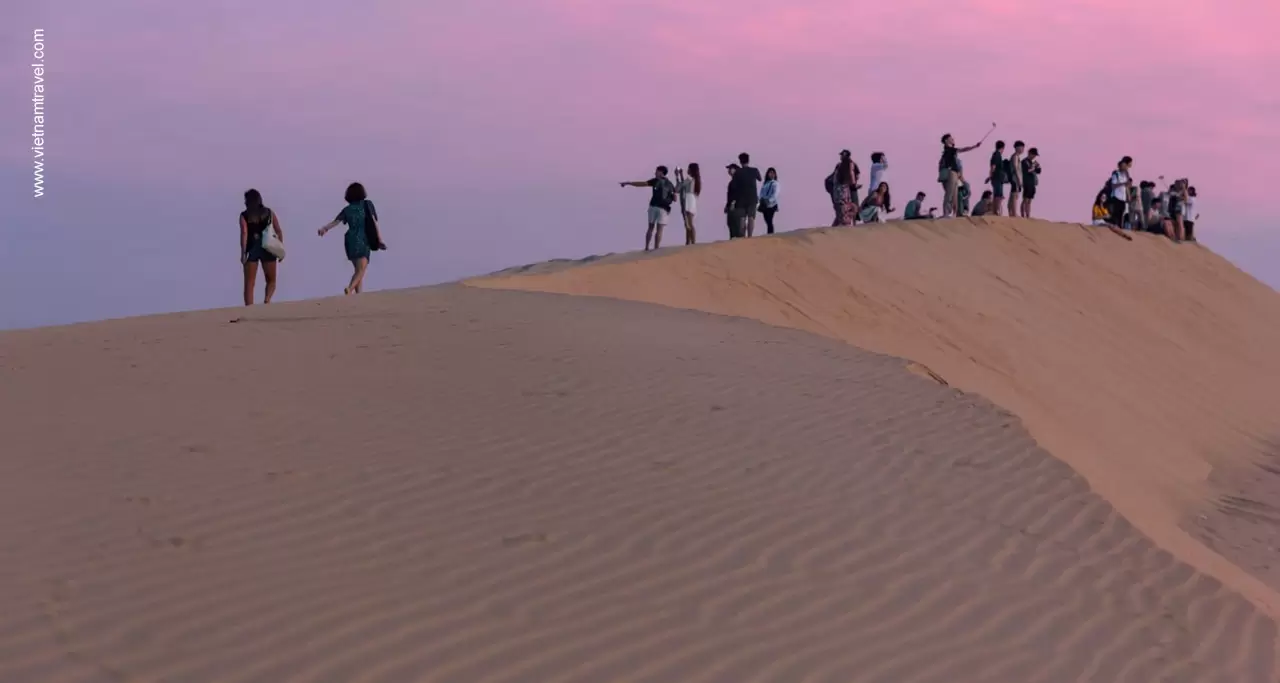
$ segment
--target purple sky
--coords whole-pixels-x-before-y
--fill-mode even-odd
[[[1267,282],[1280,287],[1280,239],[1269,207],[1280,165],[1280,94],[1268,84],[1280,70],[1280,4],[1252,0],[1125,1],[899,0],[892,2],[712,0],[364,0],[223,0],[214,4],[152,0],[52,0],[6,8],[0,79],[0,185],[5,207],[0,255],[0,329],[239,303],[238,214],[244,189],[258,187],[284,223],[291,256],[281,269],[281,299],[339,294],[349,274],[338,233],[321,240],[313,232],[338,211],[347,182],[362,180],[377,203],[392,251],[375,256],[367,282],[372,289],[446,281],[515,264],[641,247],[646,194],[616,181],[645,178],[656,164],[702,163],[710,195],[700,234],[721,239],[722,166],[745,149],[759,166],[777,166],[782,184],[780,226],[787,229],[829,222],[829,205],[819,186],[841,148],[852,149],[865,171],[871,150],[888,152],[898,204],[919,188],[937,198],[935,172],[940,134],[952,131],[963,145],[999,120],[999,139],[1021,138],[1042,151],[1045,170],[1035,212],[1047,218],[1086,220],[1093,196],[1120,155],[1131,154],[1137,177],[1189,175],[1200,192],[1201,240]],[[45,28],[49,84],[46,195],[32,199],[30,30]],[[991,144],[966,157],[972,168],[984,163]]]

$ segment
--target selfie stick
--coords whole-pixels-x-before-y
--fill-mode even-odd
[[[993,122],[991,127],[983,137],[979,140],[978,144],[981,145],[989,136],[996,128],[997,123]]]

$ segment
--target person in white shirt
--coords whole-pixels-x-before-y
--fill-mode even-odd
[[[1196,241],[1194,235],[1194,226],[1198,218],[1198,214],[1196,210],[1197,194],[1195,187],[1189,187],[1187,191],[1187,198],[1184,210],[1183,222],[1185,233],[1185,240],[1190,241]]]
[[[887,172],[889,168],[886,155],[882,152],[876,152],[871,155],[872,164],[870,168],[870,182],[868,185],[873,191],[878,188],[881,182],[887,182]]]
[[[1118,228],[1122,227],[1132,181],[1130,172],[1133,162],[1132,156],[1125,156],[1118,162],[1116,170],[1112,172],[1109,182],[1110,192],[1108,199],[1109,220],[1110,224]]]
[[[763,183],[760,189],[759,200],[759,211],[766,222],[767,234],[771,235],[775,233],[773,218],[778,210],[779,189],[777,172],[775,168],[771,167],[766,170]]]

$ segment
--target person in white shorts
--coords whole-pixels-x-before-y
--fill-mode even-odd
[[[620,187],[649,187],[653,189],[647,212],[647,229],[645,243],[645,252],[650,251],[652,242],[652,249],[660,248],[663,227],[668,223],[670,211],[676,198],[676,190],[671,181],[667,179],[668,170],[666,166],[657,166],[654,177],[648,180],[640,181],[625,181],[620,183]]]

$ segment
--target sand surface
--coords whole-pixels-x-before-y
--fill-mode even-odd
[[[617,255],[577,267],[555,264],[470,281],[472,285],[618,297],[749,318],[809,331],[919,362],[953,386],[982,395],[1019,416],[1039,443],[1068,463],[1145,534],[1183,560],[1233,586],[1274,617],[1280,613],[1280,507],[1280,447],[1280,407],[1274,384],[1280,376],[1280,295],[1203,247],[1141,234],[1128,243],[1104,229],[1038,221],[993,218],[889,223],[875,228],[813,230],[723,244],[668,250],[636,261]]]
[[[1275,681],[1277,624],[1237,592],[1151,543],[1065,463],[1040,449],[1011,413],[934,380],[927,368],[825,337],[748,320],[603,298],[489,290],[458,285],[241,310],[201,312],[0,334],[0,683],[247,681],[624,682]]]

